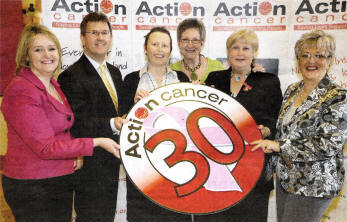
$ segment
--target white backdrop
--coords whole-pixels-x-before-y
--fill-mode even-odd
[[[102,11],[108,16],[113,27],[113,47],[107,59],[121,70],[123,77],[127,74],[142,67],[145,63],[145,57],[143,51],[144,36],[152,26],[166,26],[170,31],[173,41],[172,62],[180,59],[176,38],[176,28],[179,22],[188,17],[195,17],[203,20],[206,26],[207,34],[207,39],[202,53],[206,56],[224,61],[226,56],[226,50],[225,43],[228,36],[235,30],[239,28],[251,28],[255,30],[259,38],[260,45],[258,58],[278,62],[278,66],[273,69],[278,72],[283,92],[289,84],[298,80],[294,60],[294,44],[303,33],[313,29],[322,29],[336,37],[337,46],[335,63],[330,74],[337,84],[347,88],[347,46],[346,42],[347,16],[347,2],[342,0],[271,0],[258,1],[232,0],[216,0],[212,1],[194,0],[152,0],[148,1],[132,0],[46,0],[42,2],[43,21],[46,26],[53,30],[60,40],[63,50],[63,70],[80,57],[82,53],[79,35],[79,25],[84,15],[92,11]],[[341,197],[335,200],[325,219],[327,221],[340,221],[347,216],[347,204],[344,192]],[[119,221],[124,221],[126,212],[125,202],[121,201],[117,214]],[[272,197],[269,220],[275,222],[273,197]],[[124,177],[120,179],[122,189],[124,189]],[[119,193],[123,198],[125,194],[123,190]]]

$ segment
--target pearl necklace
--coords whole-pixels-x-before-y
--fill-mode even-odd
[[[198,77],[195,71],[199,69],[201,66],[201,58],[200,56],[202,55],[199,55],[199,61],[198,65],[192,68],[189,67],[184,60],[184,59],[182,60],[185,68],[189,71],[191,72],[191,80],[196,81],[194,80],[198,80]]]

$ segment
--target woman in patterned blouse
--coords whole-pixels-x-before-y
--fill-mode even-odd
[[[278,222],[293,221],[319,221],[328,207],[333,197],[337,196],[343,184],[345,171],[343,165],[343,150],[347,134],[347,109],[346,90],[333,83],[327,73],[334,61],[335,51],[335,42],[333,37],[319,30],[302,35],[295,45],[295,54],[299,70],[302,75],[302,80],[289,86],[285,93],[280,115],[277,124],[277,132],[276,141],[264,140],[254,141],[253,151],[260,147],[267,153],[275,152],[279,154],[273,159],[276,164],[277,183],[276,190]]]

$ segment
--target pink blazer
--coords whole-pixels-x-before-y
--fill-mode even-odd
[[[40,80],[27,68],[23,68],[20,73],[11,82],[5,91],[1,108],[7,124],[8,130],[8,149],[5,158],[4,169],[3,173],[9,177],[19,179],[39,179],[60,176],[73,173],[73,162],[76,156],[89,156],[93,154],[93,142],[91,138],[82,138],[74,139],[70,134],[70,129],[74,121],[74,116],[66,98],[62,92],[57,82],[52,77],[51,82],[63,100],[63,104],[58,101],[49,94]]]

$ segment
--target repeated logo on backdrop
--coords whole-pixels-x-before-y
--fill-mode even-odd
[[[264,159],[262,150],[251,152],[250,142],[262,137],[254,121],[248,112],[235,100],[229,96],[213,88],[187,83],[173,84],[153,91],[150,96],[139,101],[128,114],[129,123],[121,129],[120,143],[122,147],[121,156],[127,174],[143,194],[159,205],[178,212],[198,214],[205,214],[223,210],[232,206],[245,197],[255,185],[262,171]]]

